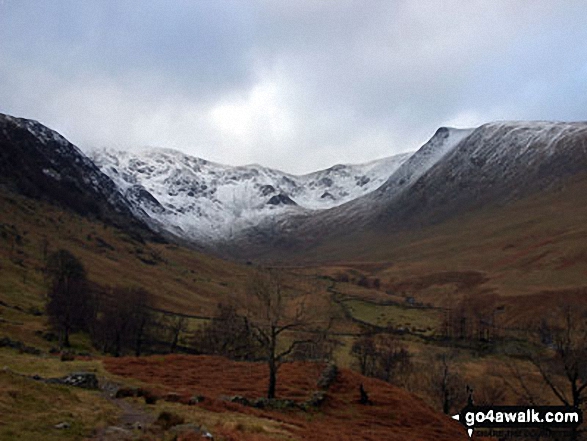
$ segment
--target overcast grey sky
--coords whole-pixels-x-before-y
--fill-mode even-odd
[[[165,1],[115,0],[0,0],[0,112],[36,119],[60,132],[84,150],[104,146],[128,150],[149,146],[171,147],[210,160],[236,165],[254,162],[295,173],[307,172],[342,162],[362,162],[418,148],[442,125],[467,127],[498,119],[586,120],[587,104],[587,2],[558,0],[431,0],[361,1],[169,0]]]

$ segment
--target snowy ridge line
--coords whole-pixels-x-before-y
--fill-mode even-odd
[[[205,242],[229,239],[241,230],[260,224],[265,220],[332,208],[369,193],[383,184],[391,174],[409,158],[411,154],[402,154],[357,165],[336,165],[328,169],[298,176],[257,165],[238,166],[234,167],[212,162],[169,149],[152,148],[136,153],[124,152],[102,149],[90,153],[93,160],[118,186],[127,199],[150,215],[152,219],[172,232],[185,238]]]

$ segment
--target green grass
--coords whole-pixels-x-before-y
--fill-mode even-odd
[[[388,326],[408,328],[413,331],[426,335],[431,335],[435,330],[439,328],[442,321],[442,313],[438,310],[434,309],[410,307],[398,305],[384,305],[357,299],[345,300],[344,304],[353,317],[360,320],[374,325],[383,327]]]
[[[90,435],[95,428],[114,420],[118,412],[116,407],[101,397],[98,392],[47,384],[2,370],[0,374],[0,412],[2,416],[0,420],[0,440],[80,440]],[[66,421],[72,426],[67,429],[57,429],[53,426]]]

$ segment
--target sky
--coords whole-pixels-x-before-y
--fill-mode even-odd
[[[495,120],[587,120],[587,4],[582,0],[387,0],[383,1],[257,0],[0,0],[0,112],[38,120],[61,133],[84,151],[104,147],[127,150],[164,146],[216,162],[234,165],[257,163],[299,175],[340,163],[358,163],[417,149],[441,126],[474,127]]]

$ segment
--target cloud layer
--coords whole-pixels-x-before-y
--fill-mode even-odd
[[[0,112],[37,119],[56,129],[84,149],[106,146],[124,149],[158,146],[174,148],[207,159],[236,165],[254,162],[295,173],[307,172],[342,162],[361,162],[417,148],[441,125],[472,126],[497,119],[585,120],[587,105],[587,29],[583,22],[587,9],[583,1],[504,0],[388,1],[313,1],[158,1],[0,0]]]

